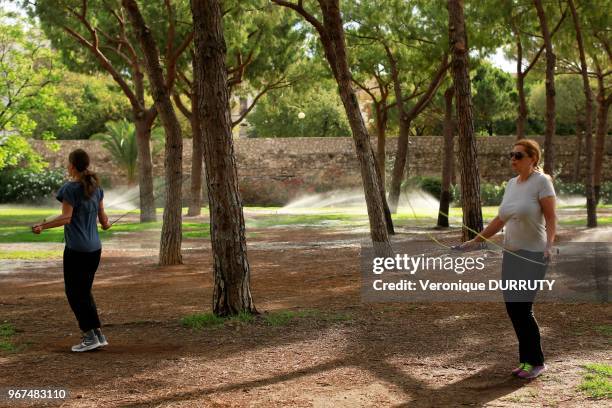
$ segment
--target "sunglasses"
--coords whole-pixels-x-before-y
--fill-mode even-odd
[[[526,154],[522,152],[511,152],[510,151],[509,156],[510,159],[515,158],[516,160],[520,160],[525,157],[526,157]]]

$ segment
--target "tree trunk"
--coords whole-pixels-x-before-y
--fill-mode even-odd
[[[611,99],[607,98],[606,97],[604,82],[604,78],[600,67],[597,67],[597,71],[598,93],[597,98],[598,104],[597,117],[596,140],[594,163],[594,191],[596,204],[598,204],[600,199],[600,195],[603,164],[603,158],[605,147],[605,140],[608,129],[608,115]]]
[[[383,187],[383,189],[385,185],[386,173],[386,128],[388,119],[388,115],[387,110],[383,104],[376,103],[376,108],[377,146],[376,156],[381,180]]]
[[[362,179],[370,226],[370,231],[375,253],[379,256],[391,256],[392,250],[387,230],[388,226],[385,220],[384,201],[377,171],[377,163],[355,93],[351,86],[352,81],[346,51],[343,26],[339,6],[339,0],[318,0],[323,17],[323,23],[303,8],[301,2],[297,3],[281,0],[271,0],[276,4],[292,9],[304,17],[318,32],[325,55],[338,86],[341,99],[351,128]]]
[[[123,5],[127,11],[142,48],[153,99],[166,134],[165,159],[166,196],[160,245],[159,261],[160,265],[172,265],[182,263],[181,253],[182,227],[181,213],[182,209],[182,138],[180,126],[164,80],[162,68],[160,64],[157,45],[139,10],[135,0],[122,0]]]
[[[404,172],[408,158],[409,140],[409,132],[411,119],[405,110],[403,102],[403,98],[397,63],[389,48],[387,46],[387,56],[390,63],[394,90],[399,119],[399,136],[397,142],[396,156],[394,162],[390,187],[389,201],[390,209],[393,213],[397,212],[401,190],[401,184],[404,177]]]
[[[376,107],[377,148],[376,155],[377,166],[376,168],[381,197],[383,203],[384,215],[388,234],[393,235],[395,234],[392,217],[386,196],[385,176],[386,166],[386,127],[388,119],[388,112],[386,108],[386,99],[385,97],[381,103],[374,102]]]
[[[238,189],[238,179],[231,128],[232,123],[229,105],[229,96],[227,82],[227,71],[225,63],[226,47],[223,31],[221,6],[219,0],[191,0],[191,5],[195,35],[195,85],[199,100],[197,108],[193,113],[199,117],[202,124],[202,137],[209,201],[214,283],[213,296],[213,312],[219,316],[235,315],[241,312],[256,313],[250,289],[250,271],[247,255],[244,218],[241,198]]]
[[[474,129],[468,59],[469,52],[462,0],[448,0],[449,24],[449,42],[451,46],[452,54],[451,69],[455,94],[458,135],[461,185],[463,217],[463,228],[462,237],[464,241],[473,238],[483,227],[480,197],[480,182],[475,139],[474,138]]]
[[[522,69],[520,65],[522,62],[522,58],[519,57],[517,64],[517,70],[518,68],[516,79],[517,83],[518,99],[518,113],[516,125],[517,129],[516,130],[517,134],[516,135],[517,140],[525,138],[525,130],[528,111],[524,86],[524,80],[525,76],[520,70]]]
[[[153,168],[151,150],[151,126],[148,122],[147,118],[141,118],[139,113],[134,113],[134,119],[137,143],[138,157],[137,161],[138,167],[139,190],[140,198],[140,222],[156,222],[156,209],[154,196],[153,175]]]
[[[338,84],[340,96],[344,106],[352,132],[361,173],[370,225],[371,238],[377,255],[382,256],[391,255],[392,251],[388,233],[388,227],[385,219],[384,202],[381,198],[382,191],[376,169],[376,161],[364,121],[360,111],[356,95],[351,86],[351,75],[348,63],[342,22],[338,0],[318,0],[323,13],[324,31],[320,32],[325,54]]]
[[[579,118],[576,122],[576,141],[574,153],[574,167],[572,177],[572,182],[576,183],[580,181],[581,165],[582,146],[583,144],[582,138],[583,126],[583,120]]]
[[[444,145],[442,167],[442,181],[437,226],[442,227],[449,227],[449,221],[448,217],[451,199],[451,192],[450,188],[454,161],[453,149],[454,135],[454,127],[452,111],[453,105],[454,89],[450,86],[444,93],[445,104],[444,131]]]
[[[580,22],[573,0],[568,0],[568,4],[572,15],[576,36],[576,41],[579,49],[581,73],[585,98],[585,119],[584,123],[585,135],[586,164],[585,189],[587,204],[587,227],[597,227],[596,202],[593,186],[594,175],[593,156],[592,129],[592,94],[589,82],[588,73]]]
[[[429,103],[433,98],[446,72],[448,66],[447,61],[447,55],[445,55],[437,71],[430,82],[427,89],[411,109],[407,113],[403,104],[401,85],[396,61],[389,47],[385,45],[386,54],[391,66],[391,73],[394,85],[394,89],[400,124],[400,132],[397,143],[396,155],[392,172],[392,178],[390,186],[389,201],[391,211],[396,212],[401,190],[401,184],[404,178],[407,178],[409,174],[409,164],[407,164],[409,153],[409,134],[411,123]]]
[[[191,115],[190,119],[192,130],[192,153],[190,193],[190,202],[188,212],[188,216],[198,216],[201,214],[202,200],[202,182],[203,146],[201,124],[201,120],[200,115],[196,114],[197,110],[199,96],[195,85],[192,90],[191,105]],[[195,77],[197,72],[195,65],[195,61],[193,61],[194,84],[198,81]]]
[[[556,57],[553,51],[551,37],[548,27],[547,20],[542,4],[541,0],[533,0],[536,8],[542,34],[544,41],[546,53],[546,75],[545,79],[546,99],[546,108],[545,119],[546,125],[544,147],[544,172],[552,176],[554,171],[554,165],[555,155],[552,141],[555,134],[556,127],[555,120],[556,111],[555,102],[555,92],[554,77],[555,73]]]

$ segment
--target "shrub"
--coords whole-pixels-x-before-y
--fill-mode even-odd
[[[564,182],[560,180],[555,180],[554,184],[557,195],[575,195],[583,197],[585,196],[585,187],[583,183]],[[606,181],[601,184],[600,191],[600,204],[612,204],[612,182]]]
[[[439,199],[441,192],[441,178],[433,177],[416,176],[409,179],[402,184],[402,189],[419,188],[435,197]],[[501,204],[507,182],[498,183],[481,183],[481,204],[487,206],[497,206]],[[556,195],[572,195],[585,196],[584,183],[574,183],[566,182],[556,179],[554,183]],[[600,191],[600,204],[612,204],[612,182],[607,181],[602,183]],[[461,192],[459,186],[451,186],[451,199],[456,204],[461,202]]]
[[[41,172],[37,172],[26,169],[13,169],[0,172],[0,203],[38,203],[49,197],[51,193],[57,190],[64,183],[64,171],[61,169]]]

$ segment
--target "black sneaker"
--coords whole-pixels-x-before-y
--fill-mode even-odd
[[[108,345],[108,342],[106,336],[102,333],[100,328],[95,328],[94,331],[97,337],[100,344],[100,347],[103,347]]]
[[[89,331],[83,334],[82,340],[80,344],[71,347],[72,352],[83,352],[93,350],[97,348],[101,345],[93,329]]]

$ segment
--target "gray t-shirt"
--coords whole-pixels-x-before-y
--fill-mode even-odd
[[[539,199],[550,196],[556,196],[551,178],[541,172],[533,172],[525,182],[517,183],[518,177],[512,178],[507,184],[499,210],[498,215],[505,224],[504,246],[509,249],[514,250],[522,249],[537,252],[545,251],[546,244],[546,236],[545,221]]]
[[[98,232],[97,225],[97,219],[99,204],[104,196],[103,190],[98,187],[88,200],[85,196],[83,187],[80,182],[67,182],[61,187],[56,196],[57,200],[61,202],[66,201],[73,207],[73,212],[70,224],[64,225],[64,234],[67,248],[80,252],[92,252],[101,249],[101,243]]]

